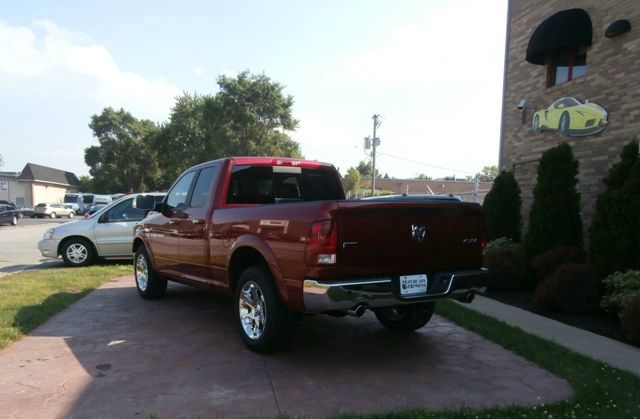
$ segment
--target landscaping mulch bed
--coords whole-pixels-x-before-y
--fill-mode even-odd
[[[535,303],[532,294],[524,292],[504,292],[488,291],[485,296],[496,300],[563,323],[626,343],[640,348],[640,344],[629,342],[624,338],[618,318],[602,311],[596,311],[588,313],[565,313],[547,310]]]

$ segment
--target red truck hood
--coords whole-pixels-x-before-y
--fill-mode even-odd
[[[330,214],[336,220],[338,229],[338,266],[351,272],[365,275],[372,272],[392,274],[412,274],[451,270],[476,269],[482,265],[482,247],[484,243],[484,228],[481,207],[477,204],[458,202],[394,202],[338,201],[338,208]],[[422,229],[425,236],[420,241]]]

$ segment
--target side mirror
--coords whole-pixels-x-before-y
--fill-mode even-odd
[[[135,199],[132,204],[133,208],[144,210],[148,210],[150,211],[156,209],[156,204],[154,196],[150,195],[138,195]]]

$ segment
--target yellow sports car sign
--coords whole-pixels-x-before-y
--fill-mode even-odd
[[[558,130],[562,135],[573,136],[584,136],[594,134],[601,131],[606,127],[608,114],[602,107],[594,103],[585,102],[584,104],[572,97],[564,97],[555,101],[547,108],[535,112],[532,123],[533,130],[538,133],[550,130]]]

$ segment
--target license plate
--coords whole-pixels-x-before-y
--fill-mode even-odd
[[[427,290],[427,274],[420,274],[418,275],[412,275],[400,276],[400,292],[401,296],[407,296],[419,294],[426,294]]]

